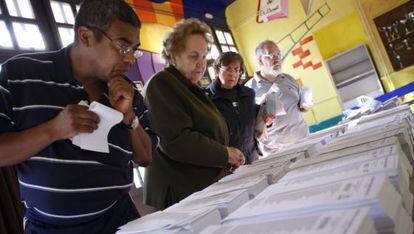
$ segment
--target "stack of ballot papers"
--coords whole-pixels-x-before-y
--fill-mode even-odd
[[[222,224],[241,224],[248,222],[270,221],[282,217],[292,217],[317,212],[347,208],[355,208],[363,206],[371,206],[368,214],[374,221],[374,225],[377,231],[395,229],[400,217],[400,213],[406,213],[402,206],[402,202],[400,194],[396,191],[387,177],[380,175],[372,175],[326,184],[318,185],[288,192],[281,192],[277,184],[271,185],[254,199],[250,201],[224,219]],[[403,215],[408,217],[408,214]]]
[[[232,180],[220,181],[211,185],[204,189],[189,196],[191,199],[212,196],[224,193],[240,190],[246,190],[250,197],[251,198],[255,197],[267,187],[269,186],[268,180],[268,176],[250,176],[248,177],[243,177]]]
[[[360,177],[366,175],[387,175],[397,191],[402,195],[403,200],[403,204],[408,213],[411,214],[413,205],[413,196],[410,192],[409,188],[410,178],[410,170],[409,172],[401,159],[402,157],[397,154],[372,154],[376,151],[379,151],[380,149],[365,155],[356,155],[337,159],[298,168],[289,172],[282,178],[279,181],[274,188],[284,192],[291,191],[322,184],[326,184],[347,179]]]
[[[368,214],[371,207],[360,207],[358,208],[340,209],[333,211],[323,211],[310,213],[293,217],[281,217],[273,219],[269,221],[246,222],[235,224],[218,225],[210,226],[203,230],[200,234],[241,234],[245,233],[258,234],[272,234],[277,233],[284,234],[288,233],[295,234],[304,234],[308,233],[319,234],[334,234],[338,233],[349,234],[372,234],[377,233],[372,219]]]
[[[220,223],[221,217],[219,211],[213,207],[208,207],[206,208],[202,208],[191,210],[183,210],[159,211],[130,222],[124,225],[119,228],[118,234],[149,233],[198,233],[210,225],[216,225]]]
[[[191,196],[184,199],[178,203],[166,209],[165,211],[171,211],[178,210],[176,211],[185,210],[189,210],[200,209],[208,207],[214,207],[218,209],[220,213],[222,219],[224,218],[247,202],[249,201],[249,195],[247,190],[238,190],[230,192],[204,197]]]
[[[248,165],[244,165],[238,168],[234,173],[223,178],[218,182],[228,182],[241,179],[247,177],[268,177],[268,184],[272,184],[278,181],[285,173],[286,169],[290,163],[290,162],[275,160],[265,160],[265,163],[259,163]]]
[[[232,233],[236,234],[251,233],[324,233],[395,233],[400,234],[413,233],[413,223],[411,218],[413,214],[414,198],[410,188],[411,179],[413,174],[414,152],[414,118],[408,106],[399,106],[395,108],[359,117],[313,134],[271,155],[239,168],[233,173],[202,190],[194,193],[166,210],[146,216],[121,227],[120,233],[214,233],[219,234]]]

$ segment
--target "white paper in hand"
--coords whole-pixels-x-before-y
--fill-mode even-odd
[[[123,118],[123,114],[120,112],[97,102],[92,102],[90,106],[89,105],[89,110],[93,112],[99,116],[100,120],[98,127],[93,133],[81,133],[72,138],[72,143],[78,146],[82,149],[99,152],[105,153],[109,153],[108,136],[109,132],[113,126],[120,122]]]
[[[270,89],[267,93],[265,97],[265,108],[266,112],[276,116],[286,115],[286,112],[282,103],[279,97],[280,90],[276,84],[273,84]]]
[[[300,108],[303,108],[308,109],[312,107],[313,107],[314,104],[312,94],[312,89],[309,87],[308,87],[305,86],[300,89]]]

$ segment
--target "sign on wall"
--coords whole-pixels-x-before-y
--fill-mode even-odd
[[[288,15],[288,0],[259,0],[258,7],[257,15],[256,19],[257,23],[261,23],[270,21],[275,19],[282,18],[286,18]]]

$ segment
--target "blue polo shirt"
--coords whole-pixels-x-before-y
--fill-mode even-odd
[[[29,220],[32,218],[50,224],[71,224],[84,223],[95,219],[106,212],[118,206],[119,201],[123,201],[133,183],[132,163],[132,147],[130,134],[123,124],[118,124],[111,129],[108,137],[110,153],[102,153],[84,150],[72,144],[70,139],[57,141],[53,143],[17,166],[21,197],[22,201],[26,207]],[[55,52],[20,55],[9,60],[3,64],[0,76],[0,132],[15,132],[31,128],[48,121],[52,119],[69,104],[77,104],[82,100],[89,100],[87,93],[79,82],[74,79],[69,59],[70,46]],[[134,110],[140,119],[140,123],[150,136],[154,147],[159,143],[155,134],[150,130],[145,108],[142,97],[136,89],[134,101]],[[110,106],[106,94],[99,102],[106,105]]]

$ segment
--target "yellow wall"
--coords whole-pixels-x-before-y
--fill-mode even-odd
[[[356,12],[352,12],[352,13],[340,19],[325,27],[315,31],[314,35],[323,58],[325,60],[336,55],[337,54],[348,50],[357,46],[362,43],[367,44],[368,42],[367,36],[365,35],[363,27]]]
[[[150,23],[143,23],[141,29],[141,34],[140,32],[141,38],[141,49],[157,53],[161,53],[163,46],[162,47],[162,42],[166,34],[172,30],[172,28],[160,24]]]
[[[414,81],[414,65],[397,72],[393,70],[391,63],[387,55],[385,48],[382,43],[380,36],[375,24],[374,19],[379,16],[411,0],[389,0],[383,1],[379,4],[378,0],[354,0],[354,4],[369,41],[369,46],[373,55],[376,65],[380,74],[382,83],[387,91],[395,89]]]
[[[288,18],[277,19],[266,23],[258,24],[256,20],[257,7],[258,1],[248,0],[237,0],[226,9],[226,15],[228,24],[235,38],[239,50],[246,62],[248,72],[251,76],[255,70],[259,70],[254,53],[255,47],[263,40],[268,39],[278,41],[308,18],[305,13],[299,0],[289,0],[289,13]],[[286,58],[282,66],[284,72],[290,74],[295,78],[300,78],[305,86],[309,86],[313,89],[315,105],[311,112],[305,114],[305,120],[310,125],[330,118],[338,115],[342,113],[342,108],[331,79],[324,64],[321,69],[312,70],[314,69],[293,68],[292,65],[297,59],[290,53]],[[328,26],[334,22],[350,15],[354,10],[352,0],[315,0],[311,12],[313,12],[327,2],[331,10],[306,36],[312,35],[315,31]],[[311,50],[311,56],[305,59],[308,61],[317,62],[324,60],[315,41],[304,46]],[[283,54],[290,46],[280,45]],[[350,29],[353,25],[348,26]]]
[[[390,71],[388,58],[383,55],[385,50],[380,47],[373,23],[374,18],[409,0],[388,0],[384,1],[376,0],[315,0],[311,12],[315,11],[326,2],[332,10],[305,36],[313,35],[316,43],[309,43],[312,54],[308,59],[314,61],[326,60],[336,54],[350,49],[360,44],[367,44],[373,54],[374,60],[379,70],[384,88],[389,91],[414,81],[414,65],[399,72]],[[267,39],[278,41],[307,19],[307,17],[299,0],[289,0],[289,18],[282,18],[260,24],[256,22],[258,0],[237,0],[226,9],[227,22],[234,36],[240,52],[245,60],[248,73],[250,75],[259,68],[253,51],[259,42]],[[292,64],[296,59],[290,54],[285,60],[282,66],[283,70],[296,78],[300,78],[303,84],[312,87],[314,91],[315,105],[311,113],[305,114],[306,123],[311,124],[331,118],[341,113],[342,108],[331,79],[325,66],[314,71],[307,69],[293,69]],[[283,53],[289,48],[289,44],[279,45]]]

